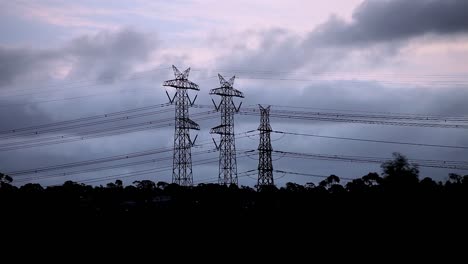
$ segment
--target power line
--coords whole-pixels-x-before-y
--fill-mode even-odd
[[[403,116],[412,116],[433,117],[437,117],[441,119],[453,118],[468,119],[468,117],[466,116],[452,116],[454,117],[440,115],[436,114],[422,113],[409,113],[401,112],[369,111],[352,109],[348,109],[326,108],[311,107],[301,106],[297,106],[279,105],[271,104],[271,106],[276,107],[282,108],[301,109],[321,110],[328,111],[349,112],[361,113],[380,114]],[[251,106],[255,106],[253,105],[248,105]]]
[[[39,180],[52,178],[69,176],[73,175],[86,173],[105,170],[127,167],[155,163],[170,160],[173,158],[170,156],[165,156],[167,157],[156,158],[139,161],[112,165],[99,167],[67,172],[51,174],[38,176],[37,177],[23,178],[14,181],[17,182],[25,182],[35,180]],[[215,152],[215,150],[206,150],[204,151],[194,152],[193,155],[198,155],[207,154]]]
[[[468,81],[465,74],[455,75],[429,75],[389,74],[382,74],[374,73],[370,74],[356,73],[349,73],[309,72],[303,72],[303,74],[307,74],[307,76],[315,75],[312,80],[309,76],[308,78],[288,77],[287,76],[299,74],[301,72],[269,71],[239,70],[222,70],[219,72],[227,72],[236,73],[242,75],[241,79],[262,80],[287,81],[313,82],[336,81],[342,81],[359,83],[366,82],[375,82],[392,85],[399,85],[408,84],[429,86],[440,85],[467,85]],[[276,77],[279,76],[283,76],[286,75],[286,77]]]
[[[367,163],[379,163],[381,164],[392,160],[388,158],[370,157],[356,156],[334,155],[325,154],[303,153],[293,152],[277,151],[273,152],[284,154],[289,157],[294,158],[313,159],[317,160],[336,161],[354,162]],[[408,161],[422,167],[439,168],[451,169],[460,170],[468,170],[468,162],[460,161],[429,160],[413,159],[409,159]]]
[[[112,82],[121,81],[126,81],[140,79],[148,76],[139,76],[149,73],[161,70],[166,70],[171,68],[169,67],[165,67],[163,68],[158,68],[146,71],[138,72],[131,75],[126,78],[121,79],[117,79],[114,77],[108,77],[100,78],[98,83],[98,80],[85,80],[65,82],[61,82],[56,84],[52,84],[44,86],[38,88],[20,89],[13,89],[3,90],[1,94],[0,93],[0,98],[6,97],[31,95],[50,92],[51,91],[67,91],[62,88],[58,89],[47,89],[52,87],[65,87],[72,89],[92,87],[97,86],[108,85],[110,84],[103,81],[114,81]],[[12,95],[3,95],[3,93],[13,92],[30,91],[33,90],[38,92],[24,94]],[[73,86],[74,84],[78,84],[81,86]],[[73,87],[66,87],[68,86],[72,86]]]
[[[327,136],[311,134],[301,133],[288,132],[280,131],[270,131],[273,133],[277,133],[287,135],[293,135],[311,137],[324,138],[331,139],[348,140],[352,141],[369,142],[378,143],[393,144],[408,145],[415,146],[434,147],[445,148],[464,149],[468,149],[468,146],[456,146],[450,145],[428,144],[421,143],[401,142],[393,141],[379,140],[365,139],[359,138],[341,137],[331,136]]]
[[[387,76],[410,76],[429,77],[433,76],[450,77],[466,77],[467,73],[462,72],[458,73],[436,73],[438,74],[430,73],[423,74],[405,73],[370,73],[372,74],[367,73],[351,71],[329,72],[331,71],[287,71],[267,69],[266,70],[246,69],[240,69],[214,68],[208,69],[193,69],[193,71],[214,71],[234,73],[249,73],[270,74],[274,75],[285,74],[297,74],[320,75],[326,75],[349,74],[365,75],[380,76],[378,75]]]
[[[136,174],[134,173],[128,173],[124,175],[113,175],[104,177],[100,177],[92,179],[89,181],[78,181],[81,182],[88,182],[86,183],[93,182],[99,182],[104,180],[115,179],[133,177],[142,175],[147,174],[160,172],[165,171],[169,171],[173,168],[170,166],[162,168],[161,169],[163,170],[157,171],[148,171]],[[218,158],[209,158],[211,159],[206,159],[193,162],[193,166],[196,166],[208,164],[218,162]],[[237,158],[241,159],[245,156],[241,155]],[[242,177],[246,177],[244,176],[239,176],[239,178]],[[193,181],[196,182],[198,181]]]
[[[424,82],[420,80],[414,81],[396,81],[368,79],[362,79],[358,80],[354,79],[323,79],[325,78],[317,79],[291,78],[264,77],[245,76],[238,78],[241,79],[253,80],[274,81],[283,81],[306,82],[314,82],[318,83],[329,82],[346,81],[344,82],[351,83],[361,84],[364,82],[373,82],[381,84],[392,85],[408,85],[408,84],[420,86],[441,86],[456,85],[463,86],[468,85],[468,81],[452,81],[448,80],[442,81],[428,81]]]
[[[76,168],[74,167],[87,166],[102,163],[124,160],[156,154],[158,154],[170,151],[172,149],[166,148],[161,148],[145,151],[137,152],[120,155],[111,156],[109,157],[101,158],[69,163],[58,165],[43,167],[36,168],[32,169],[8,172],[5,174],[12,176],[18,176],[22,175],[35,174],[43,172],[52,171],[63,169]]]
[[[348,155],[335,155],[327,154],[305,153],[293,152],[279,151],[275,151],[273,152],[283,153],[289,155],[306,156],[322,158],[326,159],[327,158],[349,159],[353,159],[367,161],[376,161],[380,162],[391,161],[391,158],[375,157],[364,156]],[[436,163],[452,165],[459,165],[468,166],[468,161],[463,161],[443,160],[421,159],[408,159],[409,162],[416,163]]]
[[[403,115],[375,114],[368,114],[346,113],[329,112],[321,111],[301,111],[281,110],[273,109],[272,113],[280,115],[294,115],[311,117],[312,116],[328,117],[335,118],[350,118],[354,119],[358,118],[373,119],[393,120],[416,121],[422,121],[445,122],[443,123],[452,122],[468,122],[468,117],[449,117],[429,116]],[[250,112],[259,113],[259,110],[255,108],[246,108],[242,111],[246,112]]]
[[[23,103],[0,105],[0,108],[4,108],[8,107],[8,108],[12,107],[28,105],[33,104],[37,104],[55,102],[66,101],[80,99],[88,98],[97,96],[101,96],[111,94],[129,92],[135,92],[135,90],[131,89],[122,89],[122,90],[100,93],[92,94],[80,96],[69,97],[57,99],[43,100],[27,102]]]
[[[210,183],[217,183],[218,179],[218,177],[214,177],[216,178],[208,178],[199,180],[194,182],[195,183],[199,184]],[[238,178],[250,177],[249,178],[251,177],[249,176],[256,175],[256,173],[249,173],[251,174],[247,174],[238,176]]]
[[[164,158],[156,159],[152,159],[134,162],[115,165],[100,167],[96,168],[92,168],[84,170],[75,171],[45,175],[44,175],[33,177],[16,179],[15,182],[31,182],[31,181],[47,179],[60,177],[64,177],[73,175],[99,171],[127,167],[131,166],[142,165],[159,162],[160,161],[168,160],[173,159],[170,157],[166,157]]]
[[[12,176],[17,176],[31,174],[35,174],[43,172],[59,170],[92,165],[122,160],[129,160],[129,159],[142,157],[150,155],[159,154],[168,152],[172,150],[172,148],[167,147],[163,148],[151,149],[149,150],[136,152],[106,157],[75,162],[56,165],[36,168],[31,169],[14,171],[8,172],[5,174]],[[205,146],[211,143],[211,139],[198,142],[197,146]],[[246,131],[248,132],[239,133],[236,135],[253,132],[254,131]],[[237,138],[240,139],[247,137],[247,135]]]
[[[63,126],[41,130],[21,132],[13,132],[9,134],[11,135],[0,136],[0,139],[5,139],[21,137],[28,136],[34,136],[41,135],[46,133],[55,132],[63,132],[72,129],[77,129],[91,126],[95,126],[100,125],[122,121],[128,121],[133,119],[151,116],[162,114],[173,110],[171,109],[165,109],[161,110],[136,114],[123,116],[112,118],[109,116],[107,116],[92,122],[75,124],[76,125]]]
[[[172,121],[172,119],[164,119],[162,120],[156,120],[135,124],[114,127],[98,130],[84,132],[77,135],[69,135],[55,136],[47,138],[43,138],[32,140],[20,142],[16,142],[0,145],[0,151],[5,151],[42,146],[65,143],[73,142],[102,137],[112,136],[117,135],[137,132],[149,130],[166,127],[173,125],[175,123],[169,123],[163,124],[166,122]],[[215,116],[210,115],[211,113],[206,112],[198,114],[205,114],[205,116],[195,119],[197,121],[211,119],[215,118]],[[197,114],[193,115],[196,116]]]
[[[133,177],[148,174],[166,171],[170,171],[172,168],[172,166],[169,166],[161,168],[158,172],[157,170],[151,171],[144,171],[140,173],[133,172],[131,173],[117,175],[113,175],[102,177],[97,177],[93,179],[80,181],[78,182],[87,183],[100,182],[105,180],[114,179],[119,179]],[[209,158],[211,159],[206,159],[193,162],[193,166],[197,166],[202,165],[218,162],[218,158]],[[243,156],[239,156],[239,158],[243,158]]]
[[[329,176],[313,174],[297,172],[286,171],[280,170],[275,170],[275,172],[288,174],[293,175],[298,175],[312,177],[321,178],[325,178],[325,179],[329,177]],[[351,181],[356,180],[352,178],[338,177],[341,179],[339,180]]]
[[[171,105],[168,103],[161,104],[153,105],[131,109],[114,112],[107,113],[91,116],[84,117],[68,120],[51,123],[31,126],[11,129],[0,131],[0,135],[3,134],[16,133],[24,131],[41,129],[44,128],[53,127],[75,123],[86,121],[90,121],[92,120],[115,116],[136,112],[148,110],[152,110],[152,109],[165,107]]]
[[[461,129],[468,129],[468,125],[456,124],[447,124],[429,123],[407,122],[386,121],[380,120],[351,119],[349,118],[337,118],[325,117],[325,118],[314,116],[305,116],[299,115],[283,114],[271,113],[269,117],[278,118],[282,118],[300,120],[317,121],[321,121],[343,123],[368,124],[377,125],[405,126],[414,127],[448,128]],[[240,112],[241,115],[259,116],[259,113],[245,112]]]
[[[137,127],[145,126],[163,123],[168,122],[173,120],[169,118],[164,119],[147,121],[135,124],[123,125],[109,128],[99,129],[91,131],[86,131],[82,133],[78,133],[78,135],[63,135],[53,136],[45,138],[40,138],[28,140],[24,140],[19,142],[15,142],[5,143],[0,145],[0,149],[11,146],[27,144],[40,142],[44,141],[48,141],[55,140],[71,138],[88,136],[88,135],[104,133],[110,131],[130,129]]]
[[[297,111],[287,110],[271,109],[271,115],[280,118],[282,117],[287,118],[304,118],[321,120],[324,119],[324,121],[329,120],[355,120],[359,121],[359,119],[372,119],[368,122],[383,122],[386,120],[390,120],[416,121],[419,122],[423,121],[426,123],[417,123],[424,125],[431,125],[425,122],[431,121],[434,122],[441,122],[445,124],[436,123],[433,125],[454,126],[458,125],[463,126],[458,124],[450,124],[450,122],[468,122],[468,117],[462,116],[452,116],[454,117],[446,116],[427,115],[417,114],[404,114],[392,113],[356,111],[350,110],[327,109],[344,112],[346,113],[323,111]],[[259,115],[259,109],[248,107],[239,112],[244,115]],[[197,108],[213,108],[213,106],[207,105],[196,105]],[[358,112],[369,113],[365,114],[351,113],[353,112]],[[293,108],[299,108],[310,109],[305,107],[290,107]],[[388,122],[396,122],[394,121],[385,121]],[[361,120],[364,121],[368,120]]]

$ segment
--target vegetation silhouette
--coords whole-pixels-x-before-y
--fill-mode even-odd
[[[379,228],[379,221],[392,219],[396,222],[413,217],[420,219],[433,219],[438,216],[447,219],[467,219],[464,215],[468,204],[468,175],[449,174],[447,182],[437,182],[430,178],[419,179],[419,171],[417,165],[409,163],[405,156],[394,152],[394,159],[382,164],[382,177],[376,171],[348,182],[344,186],[338,176],[331,175],[317,184],[309,183],[304,185],[289,182],[283,187],[268,186],[256,189],[246,186],[228,186],[206,183],[191,187],[183,187],[176,184],[146,180],[136,181],[131,185],[125,187],[120,179],[102,186],[92,186],[67,180],[63,185],[45,187],[31,182],[18,188],[12,184],[13,178],[0,173],[0,212],[11,219],[49,219],[58,220],[97,219],[103,217],[113,221],[127,219],[144,219],[153,223],[164,221],[168,222],[179,221],[195,221],[203,219],[221,225],[220,219],[236,219],[241,221],[255,217],[277,221],[295,219],[295,225],[321,222],[327,224],[345,221],[349,224],[365,221],[369,227]]]

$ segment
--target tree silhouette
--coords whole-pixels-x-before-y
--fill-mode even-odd
[[[311,190],[315,188],[316,186],[315,184],[311,182],[307,182],[304,187],[308,190]]]
[[[157,188],[158,188],[162,190],[164,190],[169,184],[166,182],[160,181],[156,183]]]
[[[403,155],[395,153],[394,159],[382,164],[383,175],[372,172],[348,182],[344,188],[339,177],[333,174],[316,184],[312,183],[301,184],[289,182],[278,190],[276,186],[268,186],[256,190],[247,186],[208,184],[201,184],[191,187],[147,180],[139,180],[126,187],[120,179],[109,183],[104,187],[87,185],[67,180],[63,185],[43,187],[39,184],[29,183],[19,188],[11,185],[12,178],[0,173],[0,212],[5,215],[27,219],[38,217],[53,219],[57,218],[77,219],[81,216],[92,217],[108,216],[112,219],[121,219],[132,218],[157,220],[164,219],[170,222],[174,219],[202,219],[205,215],[213,219],[222,215],[235,219],[239,217],[267,215],[268,219],[300,217],[308,221],[319,218],[328,221],[332,219],[341,219],[345,215],[351,215],[375,221],[381,216],[397,215],[402,219],[407,216],[422,215],[431,216],[438,215],[459,216],[463,213],[468,201],[468,175],[464,176],[453,174],[448,175],[446,183],[436,182],[428,177],[418,180],[419,172],[417,166],[409,163]]]
[[[109,183],[105,186],[108,188],[121,189],[123,189],[123,182],[120,180],[116,180],[115,183]]]
[[[285,189],[290,192],[297,192],[305,190],[305,187],[299,184],[290,182],[288,182],[286,183],[286,187]]]
[[[419,177],[419,170],[417,164],[410,164],[407,158],[403,155],[395,152],[393,155],[393,160],[388,161],[383,163],[381,167],[383,170],[384,177],[383,182],[384,186],[390,189],[406,189],[415,187],[419,182],[418,175]]]
[[[135,184],[136,187],[141,190],[151,191],[156,189],[156,185],[153,181],[147,180],[143,180],[141,181],[134,181],[133,184]]]
[[[367,191],[369,188],[369,187],[362,178],[360,179],[355,179],[351,181],[346,184],[346,189],[349,191],[347,192],[355,193],[359,193]]]
[[[450,173],[449,176],[449,181],[450,183],[459,184],[462,182],[463,177],[460,175],[454,173]]]
[[[11,182],[14,180],[11,177],[2,173],[0,173],[0,188],[7,188],[11,187]]]
[[[370,187],[372,186],[376,186],[382,183],[382,179],[383,180],[377,173],[373,172],[374,173],[370,173],[367,175],[362,177],[363,183]]]
[[[44,191],[44,189],[40,184],[34,183],[29,183],[20,187],[20,191],[30,193],[39,193]]]
[[[421,191],[428,194],[432,194],[441,190],[441,185],[437,184],[434,180],[428,177],[426,177],[420,181],[420,187]]]
[[[321,187],[323,187],[327,189],[331,188],[333,185],[341,183],[340,182],[340,178],[337,176],[332,174],[332,175],[329,176],[324,180],[319,183],[320,188]]]

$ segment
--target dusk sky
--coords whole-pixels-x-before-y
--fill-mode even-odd
[[[8,1],[0,0],[0,130],[4,131],[160,104],[168,102],[165,89],[172,95],[175,91],[162,86],[163,81],[174,78],[171,68],[173,64],[181,70],[192,67],[189,79],[200,86],[200,92],[189,92],[192,98],[198,93],[197,104],[211,105],[210,89],[219,87],[217,73],[229,78],[236,74],[234,87],[244,92],[243,107],[255,107],[259,104],[272,105],[272,109],[300,110],[335,109],[361,113],[368,112],[425,114],[445,116],[468,116],[468,0],[324,0],[304,1],[248,0],[230,1],[196,0],[75,1],[53,0]],[[0,172],[4,173],[89,160],[159,148],[172,147],[174,128],[168,127],[65,143],[5,150],[9,145],[39,137],[72,136],[84,131],[93,131],[92,126],[42,135],[0,140]],[[391,126],[305,121],[271,118],[271,125],[274,130],[329,136],[457,146],[468,146],[468,130],[461,129]],[[412,159],[468,161],[468,149],[443,148],[385,144],[272,134],[273,149],[293,152],[390,158],[393,152],[400,152]],[[348,178],[358,178],[370,172],[382,172],[378,164],[295,159],[277,156],[273,164],[275,169],[322,175],[334,174]],[[33,180],[44,185],[58,184],[68,180],[80,181],[109,176],[93,184],[104,184],[115,179],[110,176],[159,167],[172,166],[172,160]],[[201,182],[218,177],[218,166],[216,162],[193,167],[194,182]],[[235,133],[257,130],[259,117],[236,115]],[[422,167],[420,176],[444,181],[451,172],[466,175],[466,171]],[[211,142],[209,129],[219,124],[221,118],[199,120],[198,142]],[[121,178],[127,184],[140,179],[171,182],[171,169],[157,173]],[[239,153],[258,148],[258,136],[239,136],[236,143]],[[279,173],[274,175],[279,186],[289,181],[301,183],[316,182],[320,179],[296,175],[283,175]],[[238,159],[238,172],[258,169],[256,155]],[[131,121],[135,123],[174,117],[173,106],[167,113]],[[255,176],[239,178],[239,184],[252,186],[257,182]],[[219,157],[217,152],[192,156],[194,161]],[[210,143],[191,149],[194,153],[214,148]],[[119,123],[101,124],[99,128],[130,124],[127,120]],[[192,107],[191,115],[208,110]],[[52,174],[48,173],[22,176],[16,179]],[[171,151],[153,157],[171,157]],[[83,170],[77,167],[62,172]],[[152,157],[141,157],[140,162]]]

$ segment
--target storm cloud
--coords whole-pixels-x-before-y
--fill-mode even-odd
[[[30,49],[4,48],[0,47],[0,87],[4,87],[12,84],[18,81],[25,83],[29,79],[44,79],[51,73],[51,69],[57,66],[58,53],[55,51],[41,51]]]
[[[110,80],[134,70],[133,67],[141,64],[147,61],[152,53],[158,48],[158,40],[146,34],[129,29],[125,29],[117,32],[112,32],[104,31],[92,36],[82,36],[72,41],[63,51],[66,57],[70,57],[72,64],[71,77],[88,76],[92,76],[100,80]]]
[[[336,16],[332,16],[324,23],[310,29],[308,33],[302,37],[286,30],[275,29],[257,32],[258,44],[254,49],[243,49],[220,59],[226,63],[222,67],[233,66],[240,68],[264,68],[276,70],[287,68],[293,70],[305,67],[311,71],[321,72],[333,69],[357,59],[361,65],[371,65],[381,64],[397,55],[401,49],[420,37],[430,35],[444,38],[454,36],[465,36],[468,32],[468,17],[465,12],[468,8],[468,2],[463,0],[449,0],[445,1],[429,0],[384,0],[380,1],[372,0],[366,0],[353,11],[351,22]]]
[[[41,49],[32,47],[24,48],[0,47],[0,114],[0,131],[49,123],[121,110],[134,108],[140,105],[148,105],[158,100],[160,96],[149,96],[144,92],[127,94],[123,100],[120,90],[145,89],[149,84],[136,80],[130,83],[113,82],[119,78],[124,77],[136,72],[138,67],[145,63],[158,51],[159,43],[155,35],[143,33],[129,28],[125,28],[117,31],[102,31],[95,34],[82,35],[54,48]],[[4,152],[0,153],[2,171],[13,169],[50,164],[63,163],[69,160],[79,160],[103,153],[122,152],[117,150],[111,140],[92,140],[89,144],[69,144]],[[126,139],[134,148],[140,142],[144,142],[146,137],[140,133],[141,140],[135,140],[131,137],[121,137],[120,147],[125,148]],[[116,92],[99,97],[85,97],[101,92],[108,93],[112,89]],[[39,103],[47,100],[58,100],[51,103]],[[72,134],[76,131],[70,130],[63,134]],[[78,100],[60,100],[74,97]]]
[[[459,87],[441,87],[388,86],[378,81],[360,80],[314,80],[310,82],[273,80],[282,77],[274,72],[331,72],[354,67],[353,60],[355,55],[368,62],[382,67],[384,61],[399,53],[401,48],[415,42],[421,46],[426,36],[436,36],[447,41],[467,33],[467,23],[463,11],[468,9],[464,1],[410,1],[395,0],[391,1],[366,1],[354,10],[351,21],[333,16],[320,25],[311,25],[306,33],[298,33],[291,29],[262,28],[249,34],[255,39],[255,45],[247,45],[245,35],[229,32],[226,38],[220,37],[209,52],[197,54],[196,45],[208,50],[214,39],[200,40],[205,35],[191,34],[171,26],[171,31],[184,34],[184,38],[166,37],[163,31],[153,35],[126,28],[116,31],[101,31],[73,38],[63,43],[40,49],[33,46],[0,47],[0,86],[2,93],[14,88],[34,88],[36,84],[46,84],[53,80],[68,92],[52,92],[30,96],[1,98],[0,105],[27,103],[17,107],[4,107],[0,113],[0,130],[54,122],[130,109],[167,102],[162,82],[174,77],[168,66],[175,63],[182,71],[186,65],[195,68],[189,79],[200,85],[197,104],[211,104],[209,90],[220,85],[215,77],[219,69],[239,69],[239,72],[220,72],[228,78],[233,74],[239,75],[234,87],[244,92],[243,107],[271,104],[273,109],[282,109],[278,105],[311,107],[318,108],[448,115],[468,115],[466,100],[468,93]],[[0,152],[0,171],[5,172],[67,163],[165,147],[172,148],[173,127],[162,129],[33,148]],[[271,125],[275,130],[332,136],[467,146],[466,132],[458,129],[447,129],[381,126],[296,121],[271,117]],[[328,154],[388,157],[396,150],[413,158],[464,160],[467,156],[464,150],[425,148],[288,136],[272,135],[274,150]],[[303,160],[275,157],[274,169],[307,172],[326,175],[333,174],[344,177],[359,177],[370,171],[380,171],[378,164],[356,164]],[[48,179],[43,184],[56,184],[68,179],[79,180],[140,170],[140,166],[122,169]],[[199,120],[201,128],[197,142],[209,142],[203,149],[212,149],[210,128],[220,124],[219,115],[215,119]],[[258,117],[236,115],[236,133],[258,129]],[[151,78],[120,82],[119,78],[146,68],[146,64],[168,69],[148,74]],[[218,165],[215,163],[194,167],[194,181],[218,176]],[[145,179],[171,181],[171,169],[166,172],[126,178],[124,183],[129,184],[134,180]],[[236,142],[238,151],[256,149],[258,137],[237,137]],[[238,159],[238,172],[256,169],[258,160],[256,156]],[[99,85],[89,88],[67,87],[64,82],[82,79],[96,81]],[[431,170],[422,168],[422,175],[443,179],[450,170]],[[92,94],[96,92],[112,91],[107,95],[75,100],[61,100],[62,98]],[[288,176],[275,181],[280,186],[289,180],[304,183],[315,179]],[[218,157],[218,153],[195,155],[203,148],[195,147],[193,160]],[[214,58],[208,69],[204,69],[205,64],[197,61],[196,56]],[[254,186],[255,178],[241,178],[239,183]],[[169,160],[161,164],[150,164],[146,168],[171,165],[169,150]],[[173,118],[174,113],[170,111],[156,118]],[[59,99],[52,103],[33,103],[45,99]],[[360,64],[356,69],[365,73],[367,69]],[[250,77],[264,77],[268,80],[251,80]],[[271,72],[261,76],[250,72]],[[60,134],[73,134],[77,131],[68,130]],[[192,108],[190,115],[203,110]],[[132,93],[118,93],[122,89]],[[175,91],[168,88],[168,92],[173,95]],[[314,78],[309,76],[292,78]],[[112,124],[101,124],[108,127]]]
[[[18,83],[23,85],[40,81],[50,81],[59,75],[60,79],[95,79],[99,81],[112,81],[118,76],[132,72],[135,66],[145,62],[157,50],[158,40],[153,36],[127,28],[117,31],[103,31],[93,35],[86,35],[73,39],[59,48],[43,49],[0,47],[0,88]]]
[[[468,2],[463,0],[446,0],[442,1],[432,0],[386,0],[380,1],[368,0],[363,3],[354,11],[351,22],[347,22],[337,17],[332,17],[325,23],[321,25],[311,32],[306,42],[310,44],[333,45],[362,45],[406,40],[428,34],[447,35],[464,33],[468,33],[468,16],[465,14],[468,9]]]

